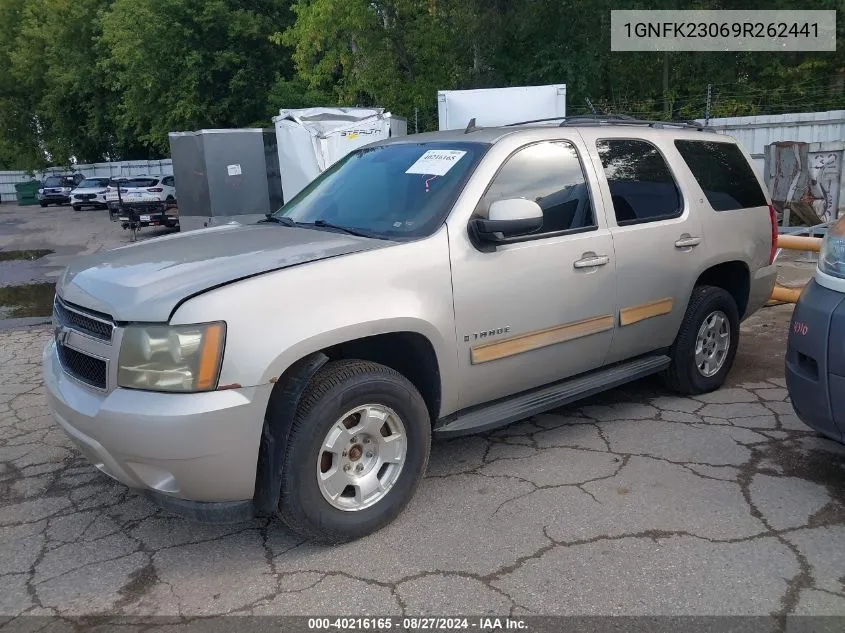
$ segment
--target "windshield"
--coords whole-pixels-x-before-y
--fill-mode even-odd
[[[440,226],[471,172],[488,148],[487,144],[462,142],[431,142],[427,143],[398,143],[366,148],[351,153],[328,169],[273,215],[284,216],[296,222],[310,224],[320,221],[388,238],[411,238],[429,235]]]
[[[82,181],[78,186],[78,188],[94,188],[103,187],[107,186],[109,178],[89,178]]]

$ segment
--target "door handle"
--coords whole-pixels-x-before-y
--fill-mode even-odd
[[[688,234],[683,234],[674,244],[676,248],[691,248],[696,246],[700,244],[703,238],[697,237],[693,237]]]
[[[593,268],[603,266],[609,263],[610,259],[609,256],[603,255],[585,254],[582,258],[574,262],[574,268],[578,269]]]

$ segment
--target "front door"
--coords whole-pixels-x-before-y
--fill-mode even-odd
[[[485,217],[492,202],[499,199],[522,198],[536,201],[544,211],[543,226],[539,233],[482,253],[467,237],[465,224],[450,224],[450,243],[460,383],[460,408],[465,408],[571,376],[602,365],[609,350],[615,326],[615,261],[612,240],[599,199],[591,193],[596,172],[584,169],[575,137],[531,143],[514,149],[498,171],[473,210],[473,217]]]

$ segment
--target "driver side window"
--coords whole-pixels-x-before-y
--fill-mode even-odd
[[[518,150],[506,160],[480,200],[473,214],[477,218],[487,218],[491,202],[504,199],[523,198],[537,202],[543,211],[543,225],[539,233],[545,234],[596,228],[589,190],[578,155],[573,145],[566,141],[549,141],[532,144]]]

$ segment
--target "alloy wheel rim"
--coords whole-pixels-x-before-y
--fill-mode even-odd
[[[727,358],[731,343],[730,324],[725,312],[718,310],[708,315],[703,321],[697,335],[695,347],[695,363],[698,370],[701,375],[708,378],[714,376],[723,368]]]
[[[379,404],[365,404],[348,411],[331,426],[322,441],[316,461],[316,474],[318,486],[325,500],[335,508],[346,511],[359,511],[370,507],[382,500],[397,481],[405,464],[407,452],[407,435],[403,421],[392,408]]]

